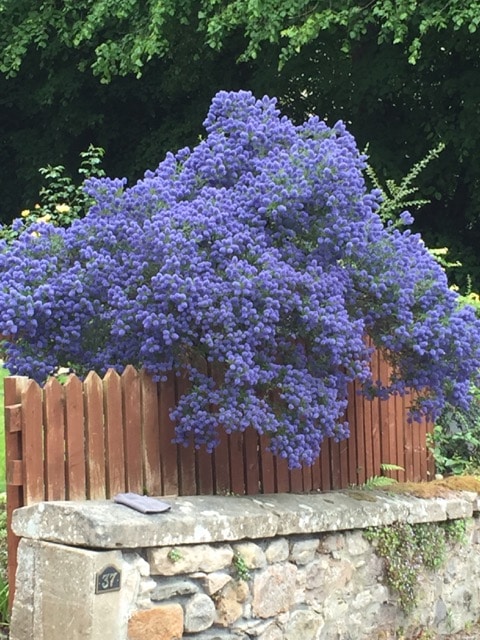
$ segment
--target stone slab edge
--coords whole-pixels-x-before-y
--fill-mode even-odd
[[[269,538],[274,536],[346,530],[388,525],[396,521],[406,521],[412,523],[471,517],[480,507],[478,494],[467,492],[457,493],[448,498],[423,499],[380,492],[347,490],[317,494],[278,494],[247,497],[229,496],[205,496],[161,498],[171,504],[170,512],[154,515],[144,515],[111,501],[57,502],[45,502],[17,509],[13,515],[12,527],[15,534],[22,537],[82,547],[105,549],[153,547],[230,541],[235,540]]]

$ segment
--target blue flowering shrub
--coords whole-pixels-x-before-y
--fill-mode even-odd
[[[220,428],[243,431],[249,425],[270,437],[271,450],[295,467],[315,461],[324,437],[348,438],[348,426],[344,421],[348,382],[357,379],[367,394],[385,396],[411,388],[420,393],[413,414],[436,414],[447,401],[462,406],[467,404],[469,385],[480,364],[479,324],[471,307],[460,308],[442,270],[416,234],[383,224],[378,214],[378,192],[367,193],[362,173],[366,162],[341,122],[330,128],[314,116],[298,127],[280,114],[272,99],[256,100],[250,93],[218,93],[205,120],[207,137],[194,148],[168,154],[158,167],[129,189],[121,179],[93,178],[86,183],[87,195],[95,201],[87,216],[63,230],[45,222],[34,225],[1,252],[0,333],[15,338],[5,346],[10,371],[43,380],[59,366],[69,366],[80,374],[92,369],[103,372],[110,366],[120,370],[128,363],[144,367],[160,380],[170,370],[186,369],[192,386],[174,409],[178,441],[214,449]],[[387,388],[371,378],[368,337],[386,353],[395,371]],[[208,374],[212,367],[222,372],[217,379]]]

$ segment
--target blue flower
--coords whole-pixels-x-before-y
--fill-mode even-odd
[[[85,189],[94,202],[87,216],[64,230],[45,225],[29,229],[9,246],[0,245],[0,333],[15,337],[6,347],[10,371],[43,380],[59,366],[70,365],[80,374],[133,364],[145,368],[157,379],[163,379],[168,371],[184,369],[192,385],[171,414],[177,423],[177,441],[214,449],[221,429],[242,431],[249,426],[270,437],[270,449],[294,468],[315,461],[325,438],[348,438],[348,425],[344,422],[348,384],[357,379],[369,397],[416,390],[419,395],[412,416],[436,415],[447,401],[462,406],[469,401],[469,383],[480,366],[479,323],[470,307],[459,308],[457,296],[449,290],[445,275],[416,234],[384,226],[378,215],[379,192],[367,192],[362,173],[365,161],[342,122],[330,128],[316,117],[297,127],[280,113],[273,99],[257,100],[248,92],[217,93],[205,121],[207,137],[194,148],[168,154],[158,167],[129,188],[125,180],[91,179]],[[372,379],[367,337],[387,353],[394,370],[388,386]],[[406,226],[413,220],[407,211],[400,218]],[[212,379],[212,368],[222,373]]]

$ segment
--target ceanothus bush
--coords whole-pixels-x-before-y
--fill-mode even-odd
[[[459,308],[456,294],[449,290],[444,272],[430,255],[419,236],[382,223],[378,214],[378,192],[367,193],[362,174],[364,160],[342,122],[331,128],[314,116],[298,127],[280,114],[271,98],[255,99],[249,92],[217,94],[205,122],[207,137],[194,148],[168,154],[161,164],[129,189],[121,179],[90,179],[85,189],[95,203],[85,218],[74,222],[68,229],[58,229],[47,223],[31,227],[10,245],[1,246],[0,333],[14,337],[5,345],[10,371],[43,380],[59,366],[69,366],[81,374],[92,368],[103,373],[108,367],[143,366],[159,380],[170,370],[186,369],[192,385],[173,412],[179,443],[192,441],[213,450],[220,428],[243,431],[249,425],[270,437],[271,451],[287,460],[291,468],[315,461],[324,437],[348,438],[348,427],[343,418],[347,402],[347,384],[356,378],[367,394],[384,396],[413,389],[420,394],[413,414],[435,415],[447,401],[462,406],[468,402],[469,383],[480,367],[479,324],[471,307]],[[386,353],[395,370],[388,388],[371,378],[368,337]]]

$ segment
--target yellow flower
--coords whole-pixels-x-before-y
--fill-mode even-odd
[[[68,213],[70,210],[70,206],[64,203],[60,204],[55,206],[55,210],[59,213]]]
[[[45,215],[38,218],[37,221],[38,222],[42,222],[46,223],[50,221],[52,217],[50,214],[45,214]]]
[[[41,208],[41,205],[37,203],[37,204],[34,205],[34,208],[37,210]]]
[[[22,216],[20,217],[28,217],[26,216],[30,215],[30,210],[28,209],[24,209],[26,210],[22,210],[20,215]]]

